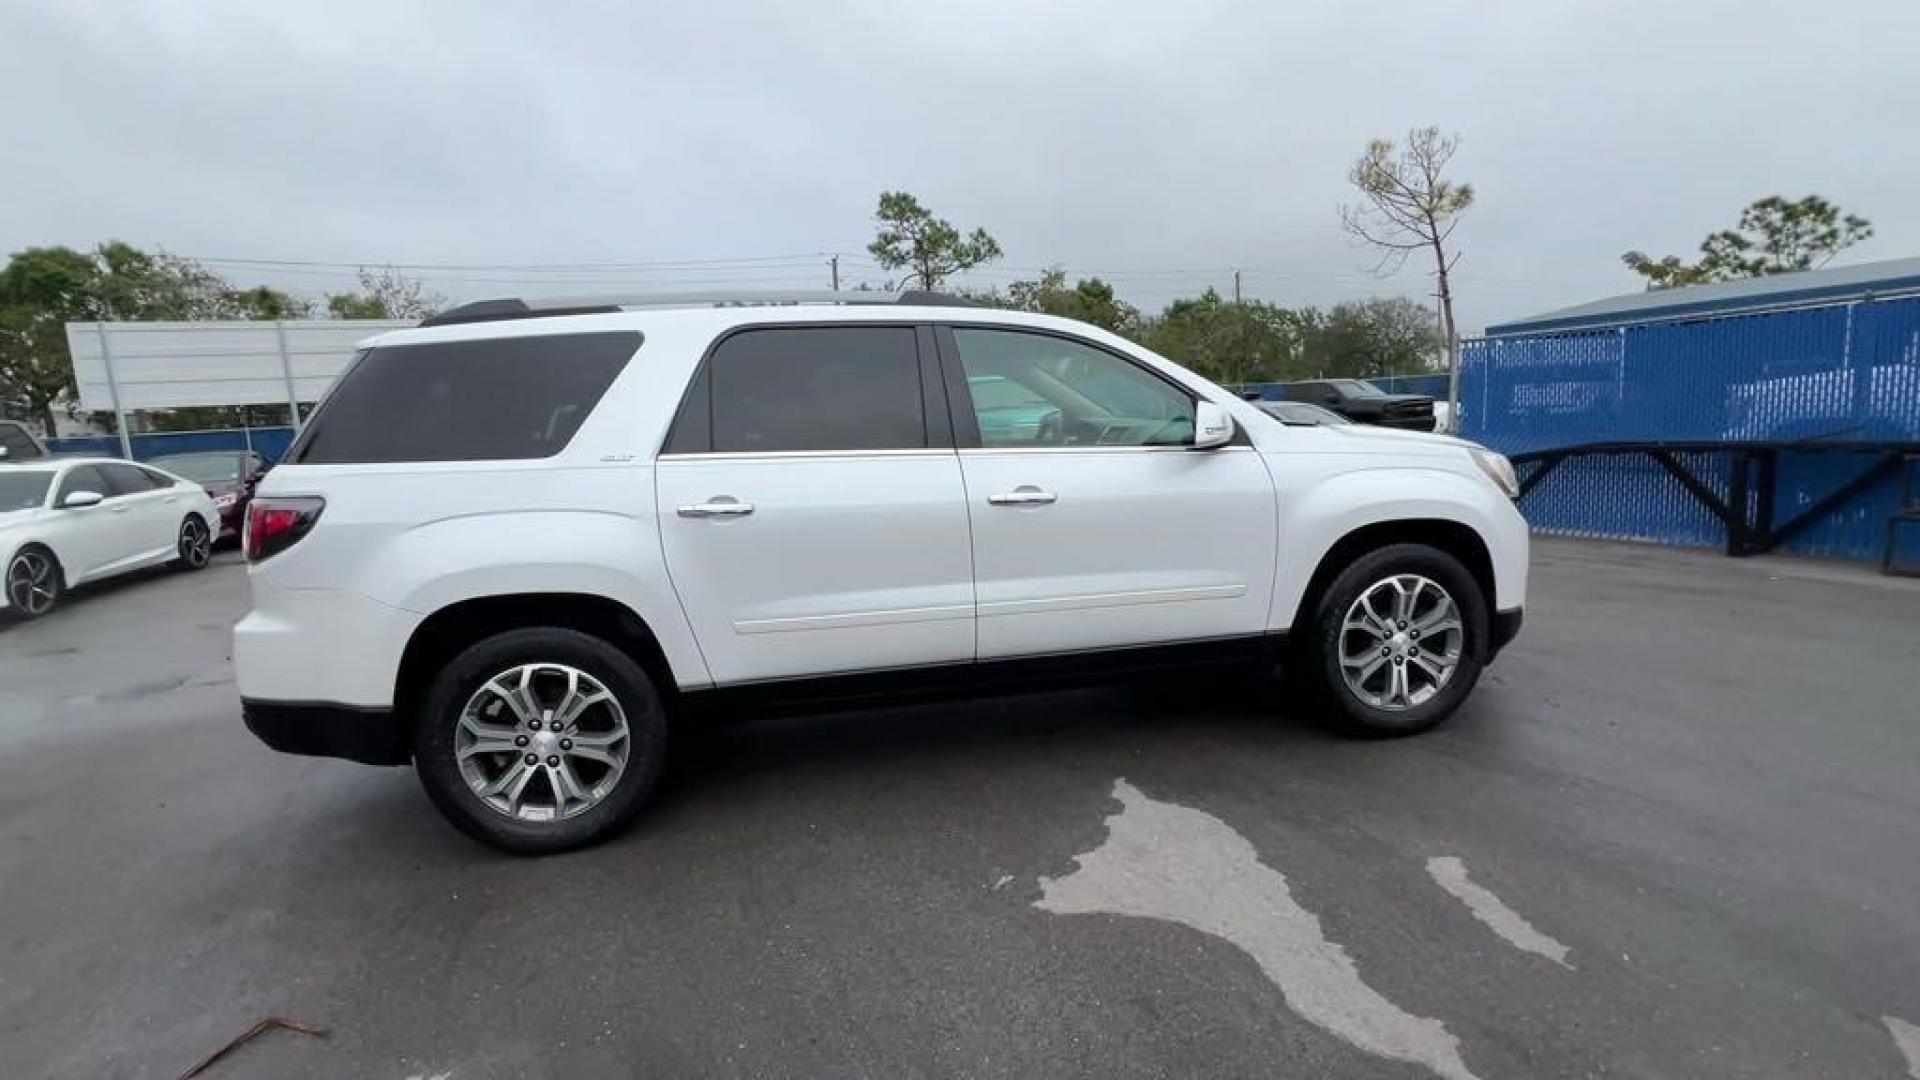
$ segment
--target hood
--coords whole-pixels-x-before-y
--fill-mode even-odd
[[[1429,395],[1398,393],[1384,393],[1372,396],[1367,400],[1373,400],[1396,404],[1409,403],[1433,403],[1436,399]]]
[[[1453,436],[1436,433],[1401,430],[1361,424],[1327,426],[1323,429],[1339,436],[1378,445],[1384,450],[1390,444],[1403,447],[1410,442],[1436,447],[1453,447],[1463,449],[1479,449],[1479,444]]]
[[[0,531],[13,526],[20,525],[38,518],[43,511],[39,507],[11,510],[0,510]]]

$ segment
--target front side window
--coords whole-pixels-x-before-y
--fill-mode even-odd
[[[927,447],[924,402],[915,329],[909,326],[866,326],[862,327],[774,327],[741,331],[726,338],[712,351],[707,370],[710,417],[710,450],[723,453],[854,451]]]
[[[81,465],[70,469],[61,481],[56,496],[55,506],[64,505],[66,498],[75,492],[84,491],[94,492],[105,498],[113,497],[115,492],[97,466],[91,465]]]
[[[342,377],[288,455],[294,461],[323,464],[528,459],[549,457],[561,452],[642,343],[638,332],[606,332],[383,346],[365,352]]]
[[[956,327],[952,332],[984,447],[1171,446],[1191,443],[1194,432],[1194,397],[1173,384],[1110,352],[1053,335],[1004,330]]]

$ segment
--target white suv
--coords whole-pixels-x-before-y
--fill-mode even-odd
[[[958,695],[1179,664],[1287,664],[1295,691],[1322,716],[1360,734],[1406,734],[1451,714],[1521,622],[1529,543],[1506,460],[1462,440],[1351,427],[1291,427],[1128,340],[1066,319],[972,307],[931,293],[832,295],[473,304],[369,341],[252,503],[246,529],[254,608],[235,629],[234,655],[247,725],[272,748],[394,766],[413,761],[431,799],[464,832],[515,853],[553,852],[598,840],[634,817],[659,774],[670,727],[706,704],[841,702],[897,692]]]

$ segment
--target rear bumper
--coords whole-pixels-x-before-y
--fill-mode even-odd
[[[288,702],[242,698],[242,713],[245,726],[269,748],[290,754],[339,758],[374,765],[405,765],[410,759],[410,750],[403,730],[389,710],[322,702]]]
[[[1524,610],[1517,608],[1512,610],[1495,612],[1493,617],[1491,639],[1487,658],[1489,662],[1517,637],[1523,621]]]

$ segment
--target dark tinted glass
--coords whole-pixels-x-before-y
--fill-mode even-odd
[[[164,488],[174,486],[176,482],[173,478],[149,468],[142,467],[140,471],[154,488]]]
[[[0,514],[18,510],[36,509],[42,505],[53,474],[49,471],[22,471],[0,470]]]
[[[99,467],[112,487],[112,494],[137,494],[152,490],[157,487],[145,471],[131,464],[106,464]]]
[[[392,346],[369,350],[342,377],[289,455],[292,460],[314,463],[531,459],[552,456],[562,450],[640,345],[639,333],[615,332]]]
[[[56,506],[63,504],[67,496],[77,491],[92,491],[109,498],[116,494],[114,490],[95,465],[82,465],[69,470],[61,482],[56,495]]]
[[[19,461],[41,456],[41,449],[25,428],[17,423],[9,421],[0,421],[0,448],[7,452],[0,460]]]
[[[772,328],[739,332],[717,346],[709,362],[712,450],[720,452],[750,452],[919,448],[926,446],[922,391],[915,332],[910,326]]]

